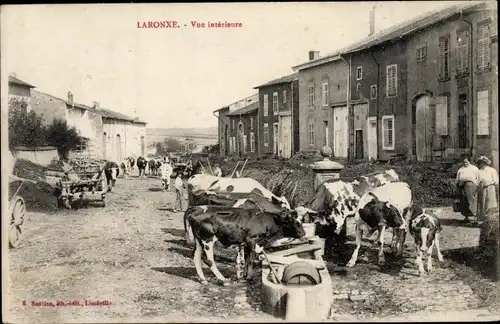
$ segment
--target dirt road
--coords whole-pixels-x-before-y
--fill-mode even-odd
[[[107,207],[93,207],[77,210],[61,210],[52,214],[32,213],[24,241],[18,250],[9,250],[10,288],[6,286],[10,303],[6,305],[10,316],[4,315],[4,322],[56,322],[193,321],[223,321],[227,320],[268,321],[274,319],[260,311],[259,297],[260,289],[258,281],[251,285],[235,283],[226,288],[212,284],[203,286],[198,283],[191,256],[193,251],[184,244],[182,214],[157,209],[173,201],[173,193],[160,191],[161,180],[151,178],[141,179],[132,177],[127,180],[119,179],[115,191],[109,194]],[[478,229],[459,226],[451,211],[439,211],[446,222],[441,246],[446,259],[443,265],[436,265],[435,272],[425,277],[416,277],[413,249],[406,248],[404,260],[391,269],[380,269],[375,264],[376,251],[372,248],[367,255],[370,262],[362,262],[348,270],[340,265],[353,249],[352,243],[345,254],[327,263],[334,283],[333,291],[338,298],[333,305],[335,313],[349,315],[361,319],[421,311],[445,311],[475,309],[487,306],[492,297],[489,292],[496,287],[466,265],[456,264],[457,255],[463,258],[467,250],[477,243]],[[222,273],[234,277],[234,252],[218,249],[216,260]],[[351,297],[365,291],[371,291],[372,299],[363,301]],[[205,272],[209,278],[213,277],[205,267]],[[409,239],[408,246],[413,248],[413,241]]]

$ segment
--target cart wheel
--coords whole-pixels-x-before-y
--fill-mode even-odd
[[[24,201],[21,197],[17,196],[14,199],[14,203],[11,214],[11,222],[9,230],[9,246],[12,248],[17,248],[21,242],[24,227],[27,221],[26,216],[26,209]]]
[[[104,195],[102,198],[102,203],[103,207],[106,207],[106,198]]]

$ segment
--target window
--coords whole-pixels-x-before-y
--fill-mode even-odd
[[[362,80],[362,67],[357,67],[356,72],[356,80]]]
[[[447,37],[441,37],[439,40],[439,79],[444,81],[449,79],[449,46],[450,48],[449,36],[445,36]]]
[[[457,33],[457,45],[456,66],[456,70],[458,75],[463,75],[468,73],[469,59],[469,35],[468,31],[465,31]]]
[[[329,91],[328,82],[324,82],[322,85],[322,105],[324,106],[328,106],[329,96]]]
[[[264,146],[267,147],[269,142],[269,133],[268,124],[266,123],[264,123],[263,128],[263,138]]]
[[[323,124],[324,122],[324,136],[325,134],[323,144],[324,146],[328,146],[329,145],[328,140],[329,136],[329,132],[328,121],[324,121]]]
[[[436,134],[440,136],[447,135],[448,135],[448,97],[446,96],[438,96],[435,101],[436,113]]]
[[[263,114],[264,116],[268,116],[268,94],[264,94],[263,105],[263,110],[264,108]]]
[[[314,146],[315,144],[315,135],[314,122],[310,122],[308,126],[308,134],[309,144],[310,146]]]
[[[88,142],[90,140],[84,137],[79,137],[75,149],[76,152],[83,152],[87,150]]]
[[[308,87],[308,104],[310,108],[314,108],[315,103],[314,99],[315,95],[314,86],[315,85],[311,84]]]
[[[286,90],[283,90],[283,103],[285,104],[287,101],[287,94]]]
[[[477,52],[477,69],[480,71],[490,68],[490,23],[484,24],[478,25],[478,33],[477,37],[478,41]]]
[[[370,94],[371,99],[376,99],[378,94],[377,85],[371,85],[370,89],[371,91],[370,90],[371,96]]]
[[[252,131],[250,134],[250,150],[252,153],[255,152],[255,135]]]
[[[254,117],[250,117],[250,129],[253,130],[254,128]]]
[[[483,91],[478,91],[477,97],[478,103],[477,101],[478,109],[478,124],[477,135],[490,135],[490,125],[489,102],[489,90]]]
[[[390,97],[397,96],[398,87],[397,68],[397,64],[392,64],[394,65],[388,65],[386,69],[386,93],[387,97]]]
[[[383,144],[383,149],[386,150],[394,150],[395,145],[394,144],[394,116],[390,115],[392,116],[382,116],[382,122]]]
[[[273,115],[276,115],[278,112],[278,94],[279,93],[275,92],[273,94]]]
[[[427,55],[427,44],[426,44],[417,48],[416,58],[417,62],[422,62],[426,61]]]

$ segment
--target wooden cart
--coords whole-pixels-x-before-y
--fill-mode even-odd
[[[106,187],[104,183],[105,179],[102,175],[103,171],[103,166],[92,164],[83,164],[85,165],[77,166],[73,165],[73,170],[70,175],[73,174],[73,179],[67,180],[60,180],[56,185],[56,189],[58,201],[58,207],[72,209],[76,202],[82,202],[97,201],[102,202],[103,207],[106,206]]]
[[[16,248],[20,245],[26,223],[27,223],[26,206],[24,199],[18,194],[24,182],[27,181],[37,183],[34,181],[17,177],[13,175],[9,175],[9,180],[13,181],[17,180],[21,181],[17,188],[13,193],[9,192],[9,203],[8,214],[10,217],[9,230],[8,235],[10,248]]]

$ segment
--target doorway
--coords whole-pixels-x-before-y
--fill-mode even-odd
[[[329,146],[329,132],[328,121],[324,121],[324,135],[325,133],[324,144],[325,146]]]
[[[355,149],[355,159],[356,159],[360,160],[364,158],[363,153],[364,153],[363,142],[363,130],[361,129],[357,129],[359,130],[355,130],[355,144],[356,142]]]
[[[118,133],[116,136],[116,154],[117,162],[122,161],[121,144],[121,137]]]
[[[141,156],[144,157],[145,155],[145,141],[144,136],[141,136]]]
[[[273,126],[273,139],[274,149],[274,153],[276,156],[279,152],[279,150],[278,143],[279,145],[278,136],[279,132],[278,131],[278,123],[274,123]]]
[[[415,125],[416,147],[416,155],[418,161],[426,161],[426,159],[432,155],[432,139],[433,119],[433,115],[430,106],[431,97],[427,95],[423,95],[417,99],[415,106]]]
[[[223,142],[224,140],[224,155],[229,155],[230,139],[228,137],[228,129],[229,125],[227,124],[225,126]]]
[[[468,105],[467,98],[467,94],[463,93],[459,94],[458,111],[458,145],[460,149],[465,149],[468,147],[467,128],[468,122],[467,117],[468,119],[467,110]]]
[[[103,158],[106,159],[107,159],[107,135],[105,131],[103,134],[102,140],[103,150]]]
[[[346,106],[338,107],[333,109],[333,151],[335,157],[341,157],[348,158],[348,140],[349,136],[348,131],[348,110]]]
[[[368,120],[367,130],[368,146],[368,159],[371,160],[377,160],[378,156],[377,137],[377,121],[376,117],[369,117]]]

